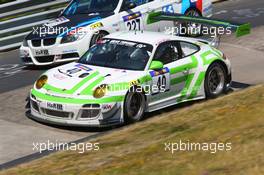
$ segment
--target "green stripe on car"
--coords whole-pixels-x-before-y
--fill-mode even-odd
[[[170,73],[171,75],[174,74],[181,72],[182,72],[186,69],[190,69],[195,68],[198,66],[198,62],[197,58],[193,55],[191,57],[192,62],[184,65],[173,68],[170,69]]]
[[[56,93],[65,94],[73,95],[71,94],[73,94],[80,88],[89,81],[93,78],[97,76],[98,74],[99,76],[99,72],[95,72],[93,73],[87,77],[85,78],[72,88],[73,89],[68,90],[57,88],[51,85],[47,84],[44,85],[46,86],[42,87],[47,90],[50,90]]]
[[[189,97],[189,99],[194,98],[197,94],[201,87],[201,85],[205,77],[206,73],[207,72],[201,72],[198,77],[198,79],[197,79],[195,84]]]
[[[98,99],[86,99],[70,98],[58,97],[45,94],[42,93],[34,89],[33,89],[31,93],[36,97],[41,100],[57,103],[74,104],[81,104],[96,103],[100,104],[116,102],[120,102],[124,101],[125,96],[119,96],[105,97]]]
[[[185,76],[184,76],[177,78],[171,79],[171,83],[170,81],[171,85],[173,85],[178,84],[184,82],[188,79],[188,75]]]
[[[208,65],[214,61],[217,60],[221,59],[221,57],[220,57],[215,53],[213,51],[209,50],[210,51],[207,51],[202,54],[201,53],[201,57],[203,61],[204,66],[205,65]],[[208,56],[211,56],[209,55],[214,56],[212,58],[208,59]]]
[[[187,79],[185,83],[185,87],[183,89],[181,93],[181,96],[176,100],[179,102],[183,100],[187,95],[187,93],[190,87],[192,81],[194,77],[194,74],[190,74]]]
[[[100,84],[104,79],[104,77],[100,76],[102,77],[100,77],[86,87],[80,94],[83,95],[92,95],[93,93],[94,88]]]

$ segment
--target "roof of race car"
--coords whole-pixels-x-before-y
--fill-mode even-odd
[[[192,38],[181,37],[177,36],[172,36],[172,35],[159,32],[143,31],[129,31],[124,32],[124,31],[122,32],[118,32],[107,35],[105,38],[109,38],[123,40],[137,42],[149,44],[153,45],[157,45],[167,40],[182,40],[192,42],[194,42],[194,40],[192,40]]]

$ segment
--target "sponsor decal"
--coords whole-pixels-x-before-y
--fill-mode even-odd
[[[45,24],[45,26],[50,27],[52,27],[62,24],[69,22],[70,20],[63,16],[54,20],[52,20]]]
[[[63,111],[63,105],[61,104],[59,104],[47,102],[47,108],[58,110]]]
[[[82,69],[78,68],[74,68],[70,69],[65,71],[65,70],[58,69],[58,71],[62,74],[66,75],[70,77],[73,77],[73,73],[74,74],[78,73],[82,71]]]
[[[96,22],[98,23],[95,23],[90,26],[92,30],[93,29],[99,28],[105,26],[100,22]]]
[[[129,86],[137,85],[141,84],[139,82],[139,80],[134,80],[129,82]]]
[[[105,105],[103,105],[103,109],[106,110],[108,110],[112,108],[113,106],[114,105],[107,104]]]
[[[64,55],[66,53],[74,53],[78,51],[75,49],[73,50],[67,50],[63,51]]]
[[[92,71],[92,69],[87,66],[86,66],[82,64],[78,64],[74,66],[82,70],[87,71]]]
[[[163,12],[170,13],[174,13],[174,9],[172,5],[166,5],[168,6],[163,6],[162,9]]]
[[[67,78],[66,77],[60,74],[54,74],[53,77],[59,80],[63,80]]]
[[[116,104],[117,103],[113,103],[109,104],[103,104],[102,107],[102,113],[106,113],[112,110]]]
[[[153,78],[154,77],[164,74],[169,73],[169,68],[165,67],[167,68],[162,69],[159,71],[151,71],[150,74]]]
[[[126,22],[137,18],[142,16],[141,12],[136,12],[129,15],[125,16],[123,16],[124,23],[125,22]]]

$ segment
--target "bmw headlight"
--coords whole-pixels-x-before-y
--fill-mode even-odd
[[[95,97],[93,98],[103,98],[101,97],[105,96],[106,93],[108,89],[108,85],[104,84],[99,86],[94,90],[93,96]]]
[[[41,89],[47,82],[48,81],[48,77],[46,75],[42,75],[36,82],[36,87],[37,89]]]
[[[62,44],[67,43],[75,42],[76,41],[82,39],[85,35],[86,34],[84,30],[79,28],[80,29],[76,29],[66,33],[68,34],[64,36],[63,37],[61,41]]]

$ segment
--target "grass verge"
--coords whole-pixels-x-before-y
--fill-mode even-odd
[[[264,158],[263,154],[264,136],[264,86],[260,85],[213,100],[196,104],[177,110],[168,110],[156,117],[124,128],[91,141],[100,143],[100,150],[96,152],[88,152],[81,154],[71,151],[62,151],[35,161],[7,170],[0,172],[1,175],[33,174],[44,175],[58,174],[71,175],[75,174],[82,175],[92,174],[119,175],[181,175],[185,174],[192,175],[219,175],[228,174],[233,175],[237,174],[246,175],[252,174],[256,175],[260,175],[264,174]],[[232,142],[232,150],[228,151],[221,151],[214,154],[207,151],[179,151],[172,154],[164,149],[164,143],[171,142],[179,142],[180,140],[187,142],[201,143],[205,142],[209,143]]]

